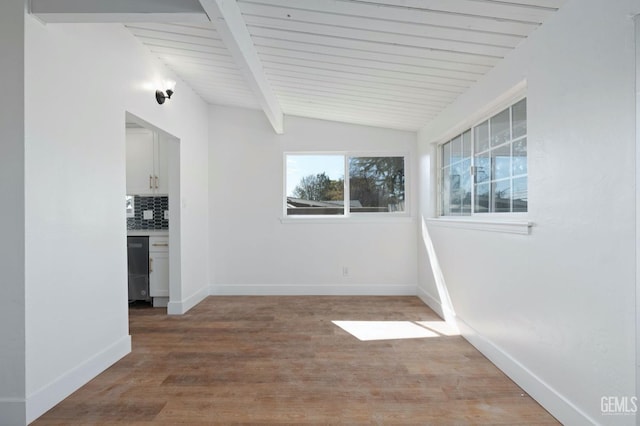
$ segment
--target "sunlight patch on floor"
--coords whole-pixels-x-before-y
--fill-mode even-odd
[[[424,338],[457,335],[457,330],[454,330],[443,321],[424,321],[420,322],[402,321],[331,321],[337,326],[362,341],[402,339]]]

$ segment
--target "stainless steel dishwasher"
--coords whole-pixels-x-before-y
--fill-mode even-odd
[[[151,301],[149,290],[149,237],[145,236],[132,236],[127,238],[128,278],[128,297],[129,301]]]

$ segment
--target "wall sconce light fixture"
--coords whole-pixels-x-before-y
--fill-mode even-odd
[[[170,99],[174,92],[175,88],[176,82],[172,80],[168,80],[164,82],[165,90],[163,91],[158,89],[155,93],[156,100],[159,104],[163,104],[166,99]]]

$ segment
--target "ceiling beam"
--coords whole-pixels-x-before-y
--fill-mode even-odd
[[[276,133],[281,135],[284,131],[284,115],[277,98],[265,74],[262,64],[245,23],[240,10],[235,0],[199,0],[206,13],[215,24],[216,28],[227,48],[231,53],[237,64],[242,71],[249,85],[257,97],[264,112]]]
[[[161,1],[151,0],[29,0],[29,12],[45,23],[96,23],[117,22],[121,23],[134,22],[208,22],[209,19],[198,0],[167,0]]]

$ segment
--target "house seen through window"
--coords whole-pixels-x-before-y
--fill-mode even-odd
[[[286,154],[286,212],[287,216],[300,215],[348,215],[354,213],[401,213],[405,211],[405,156],[353,156],[338,154]]]
[[[440,163],[440,190],[441,216],[469,215],[483,213],[528,212],[527,143],[526,98],[525,98],[443,144],[439,147]]]

